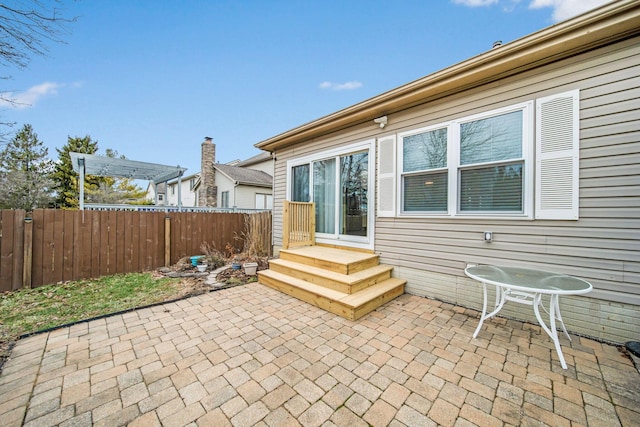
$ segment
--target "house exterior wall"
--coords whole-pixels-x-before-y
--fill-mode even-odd
[[[197,206],[197,196],[192,187],[197,178],[196,175],[185,177],[181,180],[181,194],[182,206],[189,207]],[[178,206],[178,181],[173,181],[167,184],[167,192],[165,205],[170,206]]]
[[[238,208],[257,209],[256,204],[256,194],[271,194],[272,190],[271,188],[244,185],[236,187],[236,191],[235,200]]]
[[[229,203],[228,207],[231,208],[235,206],[235,182],[231,180],[227,177],[220,173],[216,173],[217,196],[218,206],[216,207],[222,207],[222,192],[228,192],[229,196],[228,201]]]
[[[276,247],[281,243],[283,201],[286,196],[286,165],[288,160],[365,140],[436,124],[576,89],[580,91],[579,221],[453,218],[377,217],[375,224],[375,252],[380,254],[382,263],[394,265],[394,275],[408,280],[405,292],[437,299],[480,310],[482,302],[481,286],[464,275],[466,263],[489,263],[537,268],[575,275],[591,282],[595,290],[586,296],[561,298],[563,318],[570,331],[616,343],[638,339],[640,331],[640,64],[640,38],[635,37],[611,45],[511,77],[425,103],[389,116],[389,125],[382,130],[372,123],[365,123],[278,151],[274,176],[275,198],[273,224]],[[517,305],[507,305],[500,315],[535,322],[534,316]],[[482,240],[483,231],[491,231],[495,234],[492,244]]]
[[[273,160],[269,158],[269,159],[265,160],[265,161],[250,165],[246,166],[244,166],[248,169],[250,169],[262,171],[272,176],[273,176],[274,171],[274,167]]]
[[[216,173],[216,181],[218,189],[218,201],[222,202],[222,192],[228,191],[229,197],[229,208],[252,209],[256,209],[255,202],[255,194],[271,194],[273,189],[264,187],[245,185],[237,185],[227,177],[220,173]]]
[[[166,198],[166,183],[160,183],[156,185],[150,182],[147,187],[146,199],[152,202],[152,203],[156,202],[156,191],[158,194],[158,199],[156,205],[161,206],[165,205],[166,201],[165,196]]]

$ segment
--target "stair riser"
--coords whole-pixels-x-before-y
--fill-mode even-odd
[[[280,258],[282,259],[316,267],[343,274],[352,274],[375,266],[379,264],[378,256],[374,256],[368,259],[362,261],[346,264],[337,263],[325,260],[303,256],[293,253],[283,251],[280,254]]]
[[[359,282],[352,284],[343,283],[305,271],[302,271],[281,266],[275,263],[270,264],[271,270],[304,280],[309,282],[345,293],[352,294],[391,277],[391,272],[390,270],[373,275]]]
[[[259,283],[267,286],[286,294],[325,310],[348,319],[355,319],[355,310],[336,301],[327,298],[301,289],[286,283],[264,276],[259,276]]]
[[[404,293],[404,284],[398,286],[359,306],[353,307],[306,290],[299,288],[295,286],[259,273],[258,275],[260,283],[291,296],[335,314],[350,320],[356,320],[367,314]]]
[[[351,320],[356,320],[360,318],[404,293],[404,285],[401,285],[391,290],[361,306],[357,307],[354,311],[354,318]]]

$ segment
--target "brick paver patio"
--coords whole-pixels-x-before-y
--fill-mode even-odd
[[[470,338],[478,321],[478,312],[406,294],[356,322],[348,321],[256,283],[80,324],[24,339],[18,342],[0,377],[0,424],[7,426],[240,426],[463,426],[542,425],[637,426],[640,422],[640,375],[628,358],[612,346],[575,336],[562,342],[569,369],[561,369],[552,344],[538,326],[500,319],[488,321],[477,339]]]

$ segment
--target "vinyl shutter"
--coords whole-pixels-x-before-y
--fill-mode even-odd
[[[378,168],[377,205],[377,217],[394,217],[396,213],[396,139],[395,135],[389,135],[378,139],[378,147],[377,151],[378,159]]]
[[[535,219],[570,220],[577,220],[579,216],[579,90],[568,92],[538,99],[536,103],[536,168]]]

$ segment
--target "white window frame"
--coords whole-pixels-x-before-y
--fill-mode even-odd
[[[273,197],[271,194],[265,193],[255,193],[255,209],[264,209],[268,210],[272,209],[273,205]],[[258,206],[262,205],[262,207]]]
[[[292,169],[297,166],[334,158],[358,152],[367,151],[369,164],[368,177],[369,194],[368,199],[368,216],[367,221],[368,237],[353,236],[349,236],[337,234],[330,234],[316,233],[316,241],[320,243],[333,244],[342,244],[353,247],[369,249],[373,248],[374,237],[375,208],[371,205],[374,199],[375,177],[375,139],[370,139],[342,147],[332,149],[293,159],[287,161],[286,178],[287,185],[286,192],[286,200],[291,200]],[[311,166],[309,180],[309,196],[311,201],[313,201],[313,168]],[[340,169],[338,163],[336,166],[336,182],[339,182],[339,177]],[[336,208],[335,216],[335,224],[339,224],[339,212]]]
[[[495,219],[504,218],[533,220],[534,181],[534,171],[535,167],[534,156],[534,101],[520,103],[429,126],[398,133],[398,147],[396,161],[397,180],[396,185],[396,203],[398,207],[398,216],[438,218],[472,218]],[[523,112],[522,128],[523,143],[522,147],[523,173],[523,209],[521,213],[488,211],[484,212],[460,212],[459,195],[460,169],[467,169],[470,165],[460,165],[460,124],[513,112],[519,110]],[[403,141],[404,137],[426,132],[447,127],[448,144],[447,149],[448,195],[448,207],[447,212],[408,212],[404,210],[403,189]],[[494,164],[504,163],[499,161]]]
[[[221,202],[221,208],[229,208],[230,200],[230,192],[228,191],[222,191],[221,194],[221,199],[220,204]],[[226,197],[226,204],[225,201],[225,195]]]
[[[452,139],[452,126],[450,122],[415,129],[398,134],[398,152],[397,159],[398,163],[396,168],[398,176],[396,193],[398,199],[397,204],[401,216],[449,216],[451,211],[451,191],[455,189],[455,185],[452,189],[451,178],[451,166],[453,162],[452,150],[450,146]],[[428,172],[443,171],[448,171],[448,207],[446,212],[410,211],[404,211],[404,176],[407,175],[411,176],[424,171],[418,171],[404,172],[404,138],[436,130],[447,129],[447,167],[428,170]]]

